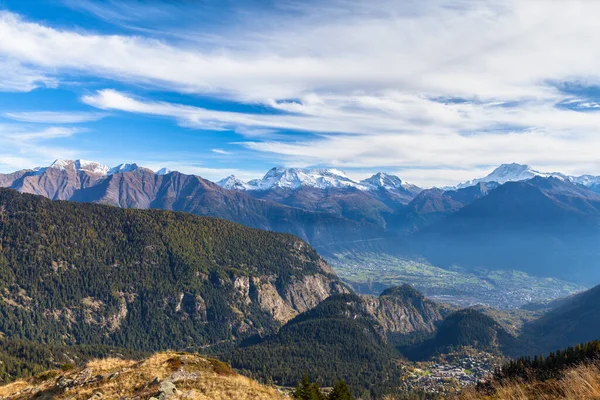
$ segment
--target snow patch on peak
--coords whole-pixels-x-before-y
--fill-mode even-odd
[[[416,193],[422,190],[420,188],[405,181],[403,181],[398,177],[394,175],[379,172],[368,178],[361,181],[360,180],[360,184],[366,186],[370,190],[375,190],[384,189],[388,191],[405,192],[407,191]]]
[[[219,181],[216,184],[226,189],[233,190],[241,190],[239,191],[247,190],[248,186],[248,184],[242,181],[234,175],[230,175],[230,176]]]
[[[342,171],[334,169],[287,168],[276,167],[268,171],[262,179],[248,184],[250,190],[268,190],[274,188],[281,188],[296,189],[302,187],[313,187],[321,189],[333,188],[356,187],[354,188],[365,189],[362,185],[352,180]]]
[[[567,179],[573,183],[579,184],[583,185],[587,187],[594,187],[600,185],[600,176],[587,175],[583,175],[581,176],[568,176]]]
[[[338,188],[353,188],[364,191],[375,190],[381,188],[394,191],[416,188],[412,185],[408,184],[395,176],[379,173],[368,179],[358,182],[348,177],[345,172],[337,169],[299,168],[292,168],[274,167],[265,174],[262,179],[255,179],[247,182],[243,182],[233,175],[221,180],[217,184],[224,188],[238,190],[250,190],[263,191],[277,188],[294,190],[303,187],[311,187],[319,189]]]
[[[375,174],[369,178],[360,181],[360,183],[373,189],[384,188],[388,190],[392,190],[402,188],[404,183],[401,179],[393,175],[389,175],[385,173],[380,172]]]
[[[165,175],[169,174],[173,172],[173,170],[164,167],[155,172],[156,175]]]
[[[541,172],[533,169],[530,166],[516,163],[509,164],[502,164],[485,177],[471,180],[460,184],[455,187],[457,189],[473,186],[479,183],[495,182],[502,184],[509,182],[528,180],[538,176],[546,178],[550,177],[582,184],[586,186],[592,186],[594,179],[585,179],[586,176],[576,177],[568,176],[564,174],[556,172]],[[600,177],[590,177],[593,178],[597,178],[600,183]]]
[[[124,163],[123,164],[119,164],[119,165],[110,169],[106,174],[111,175],[119,173],[129,172],[137,170],[139,168],[137,164],[133,163],[132,164]]]
[[[110,169],[107,166],[97,162],[79,159],[77,160],[56,160],[47,168],[52,168],[62,170],[67,170],[84,171],[93,174],[102,175],[106,175]],[[46,169],[39,169],[39,173],[45,171]]]

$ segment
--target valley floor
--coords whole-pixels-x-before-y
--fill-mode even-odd
[[[584,286],[554,278],[535,277],[519,271],[509,270],[496,270],[480,269],[472,271],[457,267],[446,269],[440,268],[423,261],[405,259],[385,254],[340,254],[328,260],[339,276],[359,293],[376,295],[388,287],[408,283],[432,300],[453,304],[462,307],[466,307],[478,304],[500,309],[516,309],[528,303],[544,303],[587,289]]]

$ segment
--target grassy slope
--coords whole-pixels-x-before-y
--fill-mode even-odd
[[[215,360],[193,354],[167,352],[156,354],[149,358],[139,362],[114,358],[110,358],[91,361],[83,368],[67,372],[49,371],[42,373],[31,379],[18,381],[0,388],[0,399],[22,400],[36,398],[71,399],[88,399],[101,393],[101,398],[111,399],[124,398],[148,398],[153,397],[162,398],[161,394],[175,393],[170,399],[191,398],[201,400],[224,400],[228,399],[249,400],[280,400],[284,398],[275,389],[265,386],[233,372],[227,365]]]
[[[504,385],[496,386],[495,393],[487,395],[472,388],[465,390],[458,398],[462,400],[564,400],[596,399],[600,398],[600,370],[597,365],[591,364],[583,364],[567,371],[561,378],[540,382],[523,383],[514,381]]]

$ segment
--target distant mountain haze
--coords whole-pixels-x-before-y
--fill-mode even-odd
[[[386,253],[426,259],[436,265],[522,270],[536,276],[552,276],[587,284],[600,283],[600,272],[596,272],[599,243],[599,200],[598,187],[600,178],[589,175],[574,177],[559,173],[541,173],[521,164],[503,164],[485,178],[476,179],[452,188],[423,190],[392,175],[380,173],[361,181],[355,181],[337,169],[272,168],[263,178],[247,182],[231,176],[215,184],[198,176],[162,169],[156,172],[133,163],[110,168],[91,161],[63,160],[46,167],[0,175],[0,186],[59,200],[99,203],[128,208],[154,208],[189,212],[193,214],[223,218],[256,228],[291,233],[307,241],[324,255],[335,257],[337,253],[352,252]]]
[[[410,238],[417,252],[426,256],[433,262],[442,265],[458,265],[499,269],[516,269],[540,276],[552,276],[583,283],[598,282],[600,278],[599,262],[600,258],[600,195],[583,186],[557,178],[536,177],[527,181],[509,182],[501,186],[415,234]]]

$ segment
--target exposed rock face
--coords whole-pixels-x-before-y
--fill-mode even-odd
[[[311,276],[306,276],[301,280],[297,280],[288,286],[284,294],[284,299],[298,314],[312,308],[327,298],[334,294],[350,293],[339,281],[325,275],[313,275]]]
[[[362,311],[378,322],[377,325],[382,335],[386,336],[390,334],[408,334],[416,332],[433,332],[438,324],[452,311],[452,308],[429,300],[408,285],[391,288],[383,292],[380,297],[362,296]]]
[[[233,285],[241,296],[244,303],[248,305],[255,301],[261,309],[271,315],[274,320],[284,323],[301,313],[315,306],[330,296],[336,294],[347,293],[348,289],[341,284],[338,279],[325,275],[319,274],[317,275],[307,275],[299,279],[295,279],[289,284],[284,286],[277,283],[277,277],[273,276],[253,277],[238,277],[234,279]]]
[[[48,168],[43,171],[31,171],[23,173],[14,173],[12,182],[5,176],[0,181],[3,186],[13,188],[21,192],[40,195],[55,200],[66,200],[70,199],[80,191],[97,183],[104,176],[72,168],[61,169],[55,168]]]

